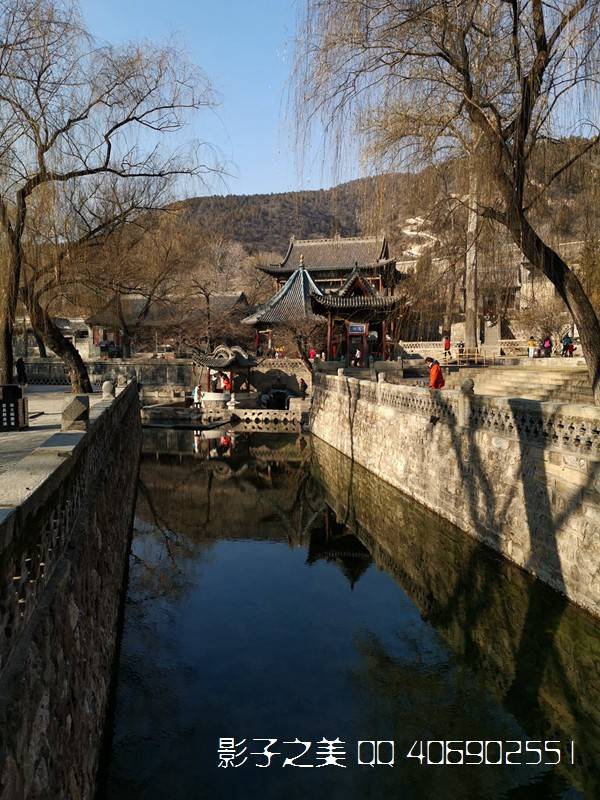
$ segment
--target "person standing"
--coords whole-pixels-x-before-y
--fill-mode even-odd
[[[545,357],[550,358],[552,354],[552,348],[553,344],[550,336],[546,336],[543,341],[543,346]]]
[[[224,393],[231,393],[233,387],[231,378],[225,373],[222,378],[222,385]]]
[[[528,348],[528,357],[533,359],[536,355],[537,347],[537,343],[534,337],[530,336],[527,344]]]
[[[196,407],[199,407],[201,404],[202,392],[202,388],[199,381],[195,387],[193,391],[193,402]]]
[[[445,382],[440,364],[437,360],[431,357],[427,357],[425,361],[429,370],[429,388],[438,390],[444,388]]]
[[[27,385],[27,377],[25,364],[23,359],[24,358],[20,357],[16,360],[15,365],[17,376],[17,381],[20,386],[23,387]]]
[[[451,340],[449,334],[445,334],[443,341],[444,353],[444,358],[446,362],[451,356]]]
[[[563,337],[561,341],[562,345],[562,356],[567,357],[572,356],[572,350],[570,350],[573,343],[571,336],[567,332]]]

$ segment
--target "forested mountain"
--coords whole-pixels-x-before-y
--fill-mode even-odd
[[[349,236],[385,231],[396,256],[415,243],[415,230],[425,231],[444,240],[449,231],[448,197],[466,193],[464,162],[457,161],[444,164],[437,168],[428,167],[420,172],[391,174],[361,179],[341,184],[332,189],[271,194],[212,196],[191,198],[176,205],[189,209],[192,219],[201,225],[243,245],[249,252],[266,251],[285,253],[291,235],[301,238],[315,238],[336,235]],[[584,237],[590,226],[596,227],[595,181],[588,180],[594,170],[600,174],[600,167],[585,158],[575,168],[561,175],[537,207],[535,214],[545,235],[554,240],[567,240]],[[550,144],[540,153],[537,166],[541,178],[564,159],[569,142]]]

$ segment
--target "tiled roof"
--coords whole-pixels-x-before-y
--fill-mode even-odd
[[[242,323],[247,325],[266,324],[280,324],[293,323],[304,320],[318,322],[323,318],[313,312],[311,304],[311,296],[320,296],[322,293],[305,269],[297,268],[283,286],[264,304],[260,306],[249,316],[243,319]]]
[[[299,265],[302,256],[304,267],[309,270],[320,268],[338,269],[351,267],[355,265],[364,266],[375,264],[380,261],[388,259],[388,250],[386,238],[382,235],[370,237],[337,237],[329,239],[312,239],[300,240],[292,239],[285,257],[280,267],[290,267],[294,268]]]
[[[220,344],[212,353],[208,354],[197,352],[193,352],[192,357],[193,361],[199,365],[207,368],[216,369],[224,369],[249,368],[257,365],[257,361],[251,357],[241,348],[237,346],[229,347]]]
[[[378,295],[345,297],[338,295],[312,295],[313,307],[318,311],[323,310],[327,311],[332,310],[338,310],[351,311],[365,309],[372,309],[382,311],[392,311],[401,308],[405,303],[405,299],[400,297]]]
[[[306,268],[312,273],[315,274],[331,272],[335,273],[344,272],[352,272],[357,266],[353,263],[342,266],[311,266]],[[297,266],[292,266],[289,264],[285,266],[279,266],[275,265],[258,267],[261,271],[272,276],[280,276],[284,277],[293,273]],[[382,262],[373,264],[361,265],[362,272],[368,271],[379,272],[384,264],[389,262]]]
[[[346,297],[354,287],[358,287],[368,295],[376,295],[376,289],[363,276],[359,268],[355,267],[344,284],[337,293],[337,296],[342,297]]]
[[[145,327],[164,327],[176,325],[183,322],[189,323],[202,318],[206,315],[206,304],[203,298],[198,298],[197,307],[190,308],[189,297],[183,309],[180,298],[155,299],[149,306],[147,313],[143,314],[147,301],[146,297],[137,294],[118,297],[116,293],[105,306],[85,320],[88,325],[120,329],[122,324],[118,309],[119,300],[126,325]],[[211,314],[225,314],[237,306],[243,307],[249,305],[243,292],[211,295],[209,299]]]

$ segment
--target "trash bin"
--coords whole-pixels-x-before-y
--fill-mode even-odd
[[[23,397],[22,387],[12,384],[0,386],[0,430],[20,430],[28,427],[28,402],[26,397]]]

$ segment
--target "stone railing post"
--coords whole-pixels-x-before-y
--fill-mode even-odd
[[[67,399],[64,404],[61,411],[61,431],[86,431],[89,424],[89,409],[90,407],[88,395],[76,395]]]
[[[107,380],[103,382],[102,387],[102,400],[108,400],[115,398],[115,387],[112,382]]]

